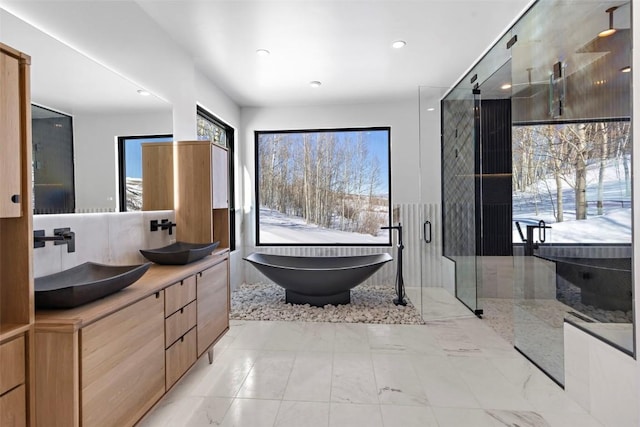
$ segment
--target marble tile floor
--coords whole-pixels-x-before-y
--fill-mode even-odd
[[[456,309],[448,319],[442,307],[456,304],[437,291],[431,302],[436,306],[432,316],[425,310],[426,325],[404,325],[254,321],[232,321],[230,330],[216,346],[214,362],[210,366],[206,357],[201,358],[194,367],[156,406],[138,425],[145,427],[175,426],[304,427],[326,426],[393,427],[429,426],[450,427],[539,426],[578,427],[601,426],[560,388],[524,358],[483,321]]]

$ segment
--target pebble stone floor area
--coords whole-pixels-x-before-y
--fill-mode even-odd
[[[194,367],[156,406],[138,425],[145,427],[180,426],[297,427],[432,427],[491,427],[500,426],[537,427],[541,426],[574,427],[601,426],[560,388],[518,353],[483,321],[465,313],[456,300],[444,291],[436,289],[425,314],[426,325],[413,325],[233,320],[229,331],[214,348],[214,363],[209,365],[206,357],[201,358]]]

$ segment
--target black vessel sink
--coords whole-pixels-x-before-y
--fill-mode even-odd
[[[193,243],[177,242],[168,246],[155,249],[140,250],[141,254],[146,258],[151,261],[158,264],[175,265],[182,265],[191,263],[204,257],[212,253],[221,242],[217,241],[213,243]]]
[[[89,262],[85,263],[61,272],[34,279],[35,295],[35,304],[37,308],[73,308],[93,301],[116,292],[136,282],[150,267],[151,263],[126,266],[112,266]]]

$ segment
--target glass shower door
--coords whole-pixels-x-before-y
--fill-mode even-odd
[[[481,311],[478,302],[477,282],[479,265],[477,261],[477,243],[479,239],[479,232],[477,216],[477,194],[479,182],[476,172],[476,147],[479,135],[479,123],[476,116],[480,114],[480,97],[474,93],[472,78],[465,77],[464,82],[446,96],[441,102],[442,116],[442,146],[443,252],[445,263],[450,262],[455,270],[456,297],[475,313],[480,315]]]

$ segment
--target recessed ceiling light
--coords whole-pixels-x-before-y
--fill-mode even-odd
[[[625,66],[627,67],[622,68],[620,71],[624,73],[628,73],[631,72],[631,67],[629,66]]]
[[[427,111],[431,112],[436,110],[434,109],[436,108],[431,107],[426,109],[428,110]]]
[[[399,49],[405,47],[407,43],[405,41],[401,40],[397,40],[392,43],[392,47],[395,49]]]
[[[138,92],[137,93],[142,96],[149,96],[150,94],[151,93],[145,90],[141,89],[136,91]]]
[[[266,56],[270,55],[270,51],[266,49],[257,49],[256,52],[257,55],[260,56]]]
[[[319,81],[312,81],[311,80],[310,85],[313,88],[317,88],[321,86],[323,84]]]
[[[509,83],[506,83],[501,86],[502,91],[503,90],[507,90],[511,88],[513,86]]]

